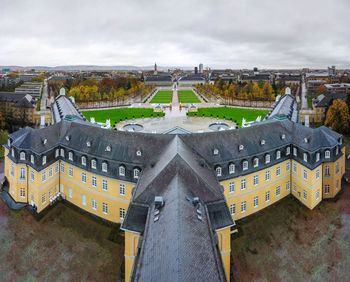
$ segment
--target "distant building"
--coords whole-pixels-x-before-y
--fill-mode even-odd
[[[286,84],[299,84],[301,80],[301,75],[299,74],[276,74],[275,81],[278,82],[284,82]]]
[[[336,67],[334,66],[330,67],[328,67],[328,75],[331,76],[335,76],[336,74]]]
[[[242,74],[240,77],[240,81],[265,81],[270,82],[271,80],[271,75],[267,73],[257,73],[255,74]]]
[[[154,75],[157,75],[158,73],[157,69],[157,65],[155,62],[154,69]]]
[[[173,78],[172,75],[167,73],[168,74],[164,74],[150,75],[145,77],[145,84],[147,85],[151,85],[153,84],[157,86],[172,86],[173,82]]]
[[[338,83],[334,84],[324,84],[325,87],[328,93],[350,93],[350,83]]]
[[[198,74],[198,67],[195,67],[194,69],[194,73],[197,74]]]
[[[313,93],[315,93],[317,88],[322,85],[326,84],[326,81],[324,80],[309,80],[309,82],[308,80],[306,84],[307,88],[307,91]]]
[[[203,85],[206,81],[205,76],[202,74],[188,74],[185,76],[183,76],[179,78],[178,83],[179,86],[193,86],[197,84],[203,83]]]
[[[43,87],[43,84],[40,82],[25,82],[25,83],[15,89],[15,92],[18,93],[25,93],[29,94],[34,98],[39,99],[41,95]]]
[[[19,77],[20,81],[26,82],[30,82],[32,78],[38,76],[35,74],[19,74]]]
[[[201,62],[199,65],[199,73],[203,73],[203,65]]]

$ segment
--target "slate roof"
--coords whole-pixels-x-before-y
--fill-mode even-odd
[[[179,77],[179,82],[184,81],[204,81],[205,79],[205,75],[201,74],[191,74],[184,76],[180,78]]]
[[[314,99],[313,100],[314,106],[317,107],[327,107],[331,105],[333,101],[333,100],[340,99],[344,101],[345,101],[347,97],[347,93],[328,93],[326,94],[322,94],[316,97],[318,98]]]
[[[31,95],[25,93],[5,92],[0,92],[0,101],[5,102],[13,102],[15,107],[32,108],[36,107],[35,106],[35,101],[33,100]]]
[[[171,82],[172,80],[172,76],[167,74],[159,74],[157,75],[152,75],[145,77],[145,81],[167,81]]]
[[[265,118],[265,119],[269,119],[275,117],[279,115],[283,115],[287,117],[289,119],[294,122],[298,122],[298,106],[295,97],[289,94],[285,94],[279,99],[272,109]]]
[[[71,100],[65,95],[59,95],[55,100],[55,101],[52,106],[52,112],[53,122],[56,123],[60,122],[63,119],[68,115],[73,115],[78,117],[83,120],[87,120],[84,116]]]

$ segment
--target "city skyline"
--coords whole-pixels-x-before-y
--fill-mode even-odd
[[[347,14],[350,4],[342,0],[338,0],[336,4],[324,1],[286,1],[279,3],[272,1],[250,1],[223,1],[214,4],[207,1],[181,1],[173,2],[155,1],[151,4],[143,1],[130,1],[126,3],[119,1],[104,1],[102,5],[90,1],[58,2],[50,1],[38,1],[34,4],[29,1],[2,1],[0,15],[2,19],[0,45],[0,64],[26,66],[99,65],[103,66],[116,65],[149,66],[156,61],[159,66],[176,66],[191,67],[203,62],[205,67],[238,69],[243,68],[299,68],[303,67],[322,68],[332,65],[342,68],[350,68],[350,44],[346,36],[349,20]]]

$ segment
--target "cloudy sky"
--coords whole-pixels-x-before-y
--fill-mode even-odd
[[[193,66],[201,62],[210,67],[244,68],[259,67],[318,67],[325,68],[329,65],[340,67],[350,67],[350,0],[344,0],[176,0],[92,0],[29,0],[0,0],[0,65],[43,65],[50,66],[80,64],[149,66],[155,63],[162,66]]]

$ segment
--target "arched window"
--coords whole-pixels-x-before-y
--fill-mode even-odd
[[[20,160],[25,160],[26,159],[25,154],[25,152],[21,152],[20,155]]]
[[[216,172],[217,176],[221,176],[222,174],[222,169],[219,165],[216,169]]]
[[[257,158],[258,157],[254,158],[253,162],[253,166],[256,167],[258,167],[259,163],[259,159]]]
[[[69,160],[73,161],[73,152],[69,152]]]
[[[248,168],[248,161],[243,161],[243,170],[247,170]]]
[[[31,163],[34,164],[34,155],[31,155]]]
[[[306,163],[308,161],[308,157],[307,153],[304,153],[303,155],[303,159]]]
[[[268,153],[265,157],[265,162],[266,164],[270,163],[270,156]]]
[[[235,173],[235,164],[230,164],[229,167],[229,173],[231,174]]]
[[[46,163],[46,156],[43,156],[42,159],[42,165],[45,165]]]
[[[331,151],[327,150],[325,152],[325,158],[330,158],[330,152]]]
[[[63,148],[61,150],[61,157],[64,157],[65,156],[65,152]]]
[[[276,155],[276,159],[280,159],[281,155],[281,151],[279,150],[277,150]]]
[[[112,151],[111,150],[111,146],[109,145],[105,147],[107,148],[105,150],[108,152]]]
[[[125,176],[125,167],[122,165],[120,165],[119,168],[119,175],[121,176]]]
[[[55,152],[55,156],[56,158],[59,157],[59,149],[56,149]]]
[[[135,179],[139,178],[139,176],[140,170],[137,168],[135,168],[133,172],[134,172],[134,177]]]
[[[102,165],[102,170],[103,172],[107,172],[107,168],[108,168],[107,162],[103,162]]]
[[[317,163],[320,159],[320,153],[318,153],[320,152],[316,153],[316,161]]]
[[[141,150],[137,150],[136,153],[137,156],[141,156],[142,155]]]
[[[81,158],[81,164],[85,166],[86,166],[86,158],[87,157],[83,156]]]
[[[94,159],[92,160],[91,161],[91,168],[96,169],[96,160]]]
[[[219,150],[215,148],[213,151],[214,156],[215,155],[218,155],[219,151]]]

